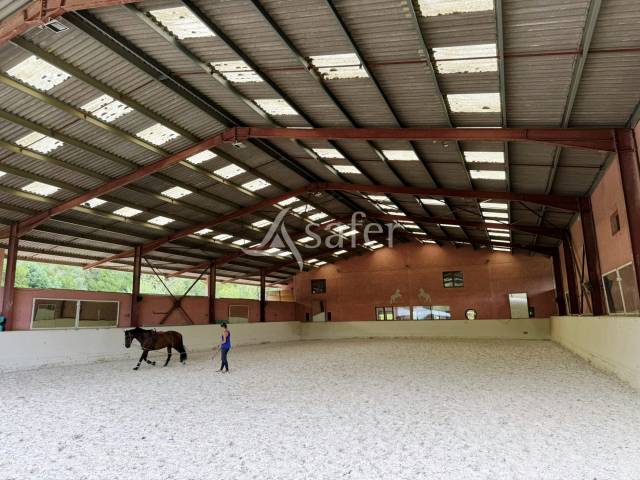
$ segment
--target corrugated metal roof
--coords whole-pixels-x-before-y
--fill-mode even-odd
[[[502,113],[462,112],[453,114],[446,110],[442,95],[499,92],[499,72],[433,74],[427,63],[433,48],[497,43],[496,15],[491,11],[425,17],[411,0],[342,0],[333,2],[338,15],[380,86],[368,78],[325,80],[326,86],[338,101],[334,103],[249,0],[197,0],[193,3],[256,64],[312,123],[322,126],[351,126],[341,109],[347,111],[359,126],[397,126],[396,118],[405,126],[501,126]],[[179,164],[109,195],[116,202],[97,207],[94,215],[79,211],[69,211],[34,231],[24,254],[42,259],[96,257],[96,248],[112,252],[155,238],[165,232],[220,215],[307,183],[289,165],[248,141],[241,149],[223,145],[217,157],[191,169]],[[503,1],[506,113],[508,126],[560,126],[580,52],[589,0]],[[1,109],[77,140],[77,145],[66,144],[42,157],[0,146],[0,166],[12,170],[0,178],[0,221],[13,221],[49,207],[52,202],[13,195],[6,188],[19,189],[31,180],[20,176],[48,177],[54,184],[74,186],[52,194],[56,201],[71,197],[75,189],[88,190],[110,178],[130,173],[132,167],[159,159],[162,153],[90,124],[39,99],[0,83]],[[167,82],[154,78],[62,18],[70,29],[62,34],[35,28],[22,37],[153,112],[134,111],[119,118],[112,125],[132,136],[156,122],[155,115],[187,132],[159,148],[172,153],[223,130],[224,126],[207,111],[170,89]],[[640,98],[640,12],[632,0],[613,0],[603,3],[568,125],[623,126]],[[283,139],[268,142],[319,180],[406,185],[469,189],[469,168],[507,168],[498,164],[465,164],[454,142],[334,142],[348,158],[323,160],[330,165],[355,165],[364,173],[337,176],[295,142]],[[509,182],[473,179],[473,188],[543,193],[549,185],[553,193],[582,195],[590,189],[605,161],[605,154],[538,144],[508,143]],[[264,119],[146,24],[130,7],[114,7],[90,12],[97,18],[182,81],[210,104],[215,104],[245,125],[270,125]],[[261,4],[303,57],[354,52],[351,43],[325,1],[262,0]],[[180,252],[155,252],[160,257],[181,266],[235,250],[227,246],[185,238],[166,247]],[[218,37],[189,38],[180,42],[203,62],[236,61],[240,57]],[[44,94],[78,109],[103,92],[73,76]],[[311,200],[335,216],[349,212],[344,197],[372,209],[361,196],[349,194],[340,199],[324,194]],[[279,98],[279,93],[264,82],[234,84],[234,88],[248,99]],[[0,70],[5,71],[32,54],[10,43],[1,49]],[[423,161],[380,161],[374,149],[414,149]],[[452,198],[448,203],[459,219],[478,219],[477,201]],[[251,170],[231,179],[227,186],[206,174],[231,163]],[[0,139],[12,143],[31,131],[0,118]],[[122,205],[136,206],[146,212],[128,221],[115,221],[104,216]],[[523,224],[538,225],[540,216],[513,203],[511,219]],[[174,203],[157,198],[160,193],[177,184],[194,192]],[[251,196],[239,191],[238,186],[259,176],[273,184]],[[461,151],[503,151],[503,143],[460,142]],[[409,214],[424,215],[425,211],[411,195],[392,196]],[[244,226],[263,217],[257,214],[223,225],[220,229],[241,236]],[[242,258],[229,271],[230,276],[274,261]],[[179,0],[148,0],[134,7],[143,11],[182,5]],[[566,226],[572,215],[547,208],[544,222]],[[143,224],[158,213],[177,220],[163,229]],[[271,116],[285,126],[308,126],[303,116]],[[57,256],[46,253],[46,241],[69,242],[69,248],[54,247]],[[426,211],[453,219],[450,208],[429,206]],[[308,148],[334,148],[328,141],[304,141]],[[466,240],[462,229],[446,229],[451,239]],[[468,228],[470,239],[486,239],[482,231]],[[514,240],[533,242],[532,235],[516,234]],[[559,153],[555,178],[551,180],[555,151]],[[278,211],[270,207],[261,213],[272,219]],[[83,240],[83,236],[105,239],[97,243]],[[291,224],[300,229],[305,225],[295,218]],[[254,231],[246,236],[257,239],[262,233]],[[425,229],[440,236],[437,226]],[[128,260],[112,266],[128,268]],[[0,16],[8,7],[0,1]],[[417,9],[417,27],[411,10]]]

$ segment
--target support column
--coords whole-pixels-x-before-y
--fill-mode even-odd
[[[568,313],[575,315],[581,313],[579,310],[579,302],[578,298],[575,271],[573,252],[571,246],[571,238],[568,234],[562,242],[567,283],[568,294],[569,298]]]
[[[141,266],[142,264],[142,247],[140,246],[135,247],[133,269],[133,280],[131,300],[131,311],[130,313],[131,327],[136,327],[140,326],[138,308],[140,293]]]
[[[216,323],[215,305],[216,303],[216,279],[217,275],[215,262],[210,262],[209,270],[208,289],[208,320],[210,324]]]
[[[632,253],[638,291],[640,294],[640,167],[636,139],[633,130],[621,129],[615,129],[615,143],[619,162],[630,236]]]
[[[260,309],[259,322],[265,322],[266,320],[265,314],[266,308],[266,276],[265,269],[260,269]]]
[[[559,249],[553,254],[553,270],[554,278],[556,289],[556,299],[558,308],[558,312],[561,317],[567,314],[564,290],[564,288],[562,272]]]
[[[584,241],[584,248],[589,278],[592,308],[593,316],[606,315],[603,291],[596,232],[595,222],[590,198],[586,197],[582,197],[579,201]]]
[[[6,330],[11,330],[15,328],[14,308],[15,290],[15,279],[18,251],[19,240],[18,233],[18,225],[14,224],[10,226],[8,247],[7,252],[7,259],[3,297],[2,310],[2,314],[6,319]]]

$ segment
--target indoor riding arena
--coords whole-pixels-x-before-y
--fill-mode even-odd
[[[627,0],[0,0],[0,399],[0,480],[272,480],[337,479],[638,480],[640,471],[640,2]]]

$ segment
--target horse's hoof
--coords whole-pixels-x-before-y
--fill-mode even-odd
[[[151,363],[153,367],[154,366],[156,365],[156,362],[153,362]]]
[[[134,367],[133,369],[134,371],[139,369],[139,367]]]

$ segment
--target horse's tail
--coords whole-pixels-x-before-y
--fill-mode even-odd
[[[187,353],[182,340],[182,336],[179,334],[177,334],[176,343],[177,344],[173,347],[180,353],[180,362],[185,362],[187,359]]]

